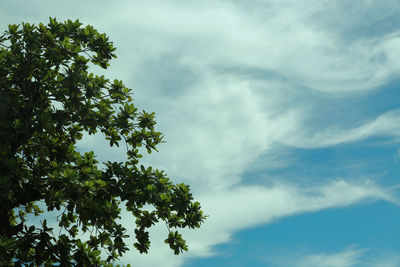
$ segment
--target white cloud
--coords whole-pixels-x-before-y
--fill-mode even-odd
[[[373,267],[377,266],[382,267],[396,267],[400,266],[400,256],[398,253],[389,251],[381,251],[375,255],[371,256],[363,261],[365,264],[362,266],[369,267]]]
[[[279,115],[262,112],[266,103],[249,85],[246,81],[230,80],[217,81],[208,79],[207,83],[198,85],[175,99],[169,99],[159,106],[158,119],[161,131],[167,133],[165,145],[160,146],[160,152],[150,156],[147,160],[163,169],[167,169],[170,176],[183,177],[196,188],[215,191],[240,182],[239,176],[250,163],[264,151],[268,149],[271,143],[287,132],[295,129],[297,115],[294,110],[288,110]]]
[[[305,257],[296,263],[300,267],[348,267],[357,266],[361,261],[362,257],[366,251],[365,249],[360,249],[350,248],[341,252],[329,254],[323,253],[309,255]]]
[[[202,204],[205,212],[209,217],[203,226],[199,229],[182,231],[183,235],[187,240],[189,245],[189,252],[178,258],[171,252],[163,242],[167,234],[166,227],[160,223],[151,233],[152,245],[150,254],[140,256],[134,251],[128,252],[124,258],[124,262],[137,262],[139,266],[149,266],[164,263],[168,266],[178,266],[191,257],[204,257],[214,255],[213,246],[231,241],[233,234],[241,230],[267,223],[290,216],[306,212],[314,212],[329,208],[344,207],[356,203],[380,199],[397,202],[393,197],[391,192],[370,182],[358,183],[351,183],[341,180],[337,180],[325,185],[312,188],[300,188],[296,185],[277,184],[271,187],[251,186],[239,186],[222,191],[199,195],[198,198]]]
[[[270,222],[279,218],[305,212],[313,212],[328,208],[347,206],[364,200],[373,199],[382,199],[390,201],[395,201],[389,192],[368,181],[364,183],[356,184],[350,183],[343,180],[337,180],[325,185],[312,188],[300,188],[296,185],[289,185],[279,184],[270,187],[254,186],[243,186],[227,189],[217,194],[201,195],[200,199],[204,207],[206,213],[210,214],[207,224],[204,228],[211,227],[215,227],[216,232],[226,232],[231,233],[238,230]]]
[[[376,118],[376,119],[357,127],[351,129],[329,128],[321,130],[306,128],[303,133],[293,136],[288,137],[286,140],[282,140],[282,142],[295,147],[314,148],[331,146],[346,143],[351,143],[366,139],[373,136],[394,137],[397,141],[400,136],[400,110],[394,110],[385,113]]]
[[[386,82],[398,73],[399,66],[393,64],[398,46],[394,37],[388,33],[386,37],[355,38],[344,41],[337,33],[346,30],[347,25],[338,24],[336,28],[331,28],[328,22],[316,19],[316,14],[323,15],[333,13],[345,20],[352,19],[353,14],[344,12],[327,4],[326,0],[309,3],[293,1],[276,2],[272,1],[267,4],[254,4],[255,9],[250,12],[239,1],[234,4],[228,1],[216,3],[204,2],[188,2],[184,5],[163,1],[151,2],[135,1],[124,4],[124,10],[118,14],[117,20],[126,25],[129,30],[138,40],[123,47],[140,54],[141,58],[173,51],[178,52],[185,63],[194,67],[199,71],[211,70],[216,66],[229,66],[258,68],[266,72],[273,71],[282,75],[293,82],[319,90],[333,92],[346,92],[372,89]],[[388,8],[377,5],[369,4],[368,11],[377,8],[376,12]]]
[[[355,245],[352,245],[342,251],[334,252],[304,253],[294,252],[289,256],[288,251],[286,251],[278,257],[271,255],[260,259],[263,261],[274,264],[274,266],[283,266],[288,267],[292,266],[305,267],[354,267],[358,266],[363,267],[395,267],[400,265],[400,258],[398,254],[390,251],[385,251],[366,248],[359,248]]]
[[[400,6],[396,1],[388,1],[383,4],[378,1],[362,1],[363,4],[351,5],[341,1],[257,1],[250,4],[244,1],[188,1],[184,4],[172,1],[121,1],[111,3],[102,3],[103,8],[88,13],[94,7],[92,2],[82,3],[78,13],[74,4],[66,4],[62,7],[49,1],[38,3],[31,1],[25,5],[32,5],[33,9],[26,9],[17,17],[37,21],[39,17],[44,21],[49,16],[57,16],[61,19],[80,17],[83,22],[94,24],[111,35],[119,48],[118,53],[124,62],[119,69],[124,75],[128,75],[126,66],[136,69],[148,59],[166,52],[175,52],[181,55],[183,61],[201,72],[212,71],[214,66],[254,67],[266,72],[273,71],[300,85],[307,86],[317,90],[332,92],[342,92],[370,90],[396,77],[400,67],[396,62],[399,45],[397,34],[393,28],[389,27],[390,31],[385,30],[384,25],[390,25],[388,19],[395,18]],[[358,33],[374,25],[382,26],[368,35]],[[6,3],[4,9],[12,10],[16,4]],[[5,18],[15,22],[15,16]]]

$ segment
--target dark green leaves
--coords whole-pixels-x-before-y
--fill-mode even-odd
[[[0,266],[17,265],[50,265],[58,263],[62,266],[70,266],[76,264],[83,266],[93,266],[112,262],[129,249],[125,242],[132,242],[141,253],[146,253],[150,246],[149,228],[160,222],[165,223],[169,232],[166,242],[176,254],[188,249],[185,242],[175,229],[185,227],[194,228],[199,227],[204,218],[198,202],[194,202],[188,186],[184,184],[175,185],[161,171],[139,165],[140,146],[150,154],[163,139],[163,135],[155,130],[155,114],[139,111],[132,102],[131,90],[118,80],[111,81],[103,76],[98,76],[88,72],[90,63],[107,69],[110,60],[115,57],[115,48],[106,35],[99,32],[90,25],[83,27],[79,21],[68,20],[61,23],[51,17],[47,26],[41,23],[37,26],[31,24],[11,25],[0,38],[0,259]],[[85,132],[91,134],[102,133],[110,146],[123,144],[126,149],[127,160],[123,162],[107,162],[100,168],[93,152],[80,153],[76,148],[77,141],[81,139]],[[48,211],[58,211],[57,224],[60,229],[53,230],[44,219],[40,225],[33,226],[27,219],[30,214],[38,216],[42,213],[39,203]],[[127,231],[119,222],[121,211],[121,200],[136,219],[135,228],[135,241],[128,239]],[[107,253],[106,258],[102,260],[100,250]],[[80,240],[81,233],[86,233],[87,239]]]
[[[174,252],[177,255],[184,251],[188,251],[188,247],[186,245],[185,239],[184,241],[182,237],[177,231],[174,232],[170,232],[167,239],[165,239],[165,243],[169,244],[170,247]]]

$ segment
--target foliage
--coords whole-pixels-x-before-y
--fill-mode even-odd
[[[61,266],[80,265],[88,266],[111,263],[129,249],[124,240],[128,237],[127,231],[119,222],[122,202],[136,219],[134,248],[145,254],[150,246],[148,228],[160,221],[165,222],[170,232],[165,241],[176,254],[188,249],[180,234],[171,228],[199,227],[204,218],[198,202],[194,202],[188,186],[184,184],[172,184],[162,171],[146,168],[139,164],[141,146],[151,153],[162,140],[162,134],[155,131],[154,113],[140,112],[132,102],[131,90],[118,80],[111,81],[102,76],[98,76],[88,72],[89,65],[97,65],[105,69],[109,66],[109,60],[115,57],[113,45],[105,34],[101,34],[91,26],[83,27],[79,21],[58,22],[51,18],[49,24],[36,26],[25,23],[21,25],[10,25],[0,38],[0,258],[0,266],[29,264],[50,266],[57,263]],[[93,152],[79,153],[75,146],[85,132],[89,134],[103,134],[111,147],[125,142],[127,158],[125,162],[105,162],[101,168]],[[45,207],[49,211],[59,210],[57,222],[62,231],[53,232],[44,218],[40,225],[29,225],[28,216],[39,216],[43,212],[40,207]],[[108,258],[101,259],[101,251],[107,252]],[[79,240],[82,233],[87,235],[87,241]]]

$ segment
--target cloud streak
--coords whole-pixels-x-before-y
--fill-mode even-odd
[[[298,264],[299,267],[350,267],[355,266],[361,262],[362,257],[367,250],[350,248],[341,252],[329,254],[323,253],[309,255],[301,259]]]
[[[271,263],[275,266],[287,267],[295,265],[301,267],[353,267],[357,266],[366,267],[371,267],[375,266],[384,267],[394,267],[400,265],[400,260],[399,256],[391,252],[385,251],[376,251],[366,248],[359,248],[355,245],[352,245],[342,251],[334,252],[328,252],[311,253],[304,255],[291,255],[291,257],[283,257],[271,260],[267,258],[267,262]]]
[[[390,191],[380,187],[371,182],[357,183],[350,183],[343,180],[337,180],[325,185],[312,188],[300,188],[296,185],[280,184],[271,187],[253,186],[240,186],[208,195],[204,194],[199,197],[205,212],[209,217],[203,227],[194,231],[184,230],[183,233],[188,242],[190,248],[189,252],[178,259],[172,256],[170,252],[163,242],[167,231],[163,225],[159,225],[151,232],[152,242],[152,247],[149,255],[140,256],[134,251],[128,252],[125,258],[126,262],[135,261],[140,266],[150,266],[156,264],[166,264],[166,266],[178,266],[193,257],[208,257],[214,255],[213,246],[231,241],[233,234],[241,230],[254,227],[281,219],[287,216],[291,216],[302,213],[315,212],[325,209],[343,207],[357,203],[381,199],[398,203]],[[303,262],[319,259],[311,257]]]
[[[354,128],[349,129],[331,128],[320,130],[315,130],[315,133],[308,128],[307,133],[303,133],[303,135],[293,136],[287,140],[283,141],[285,144],[296,147],[309,148],[317,148],[326,147],[348,143],[352,143],[372,137],[391,137],[398,141],[400,134],[400,110],[392,110],[381,115],[371,121]]]

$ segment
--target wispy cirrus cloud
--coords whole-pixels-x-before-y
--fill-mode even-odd
[[[209,217],[202,227],[194,231],[182,231],[190,248],[188,253],[179,258],[171,258],[171,262],[165,260],[170,258],[170,252],[163,242],[168,230],[161,223],[150,233],[152,240],[152,248],[149,255],[139,255],[134,251],[128,252],[124,262],[134,261],[140,266],[147,266],[164,263],[168,266],[177,266],[179,261],[182,265],[188,259],[194,257],[207,257],[216,255],[212,248],[216,245],[231,241],[234,233],[287,217],[302,213],[315,212],[325,209],[343,207],[357,203],[381,199],[397,203],[396,199],[390,191],[371,182],[359,183],[350,183],[343,180],[338,180],[325,185],[312,188],[300,188],[296,185],[280,184],[271,187],[253,186],[242,186],[208,194],[203,194],[199,196],[205,212]],[[314,258],[310,257],[307,261],[306,262]]]
[[[363,267],[371,267],[375,266],[384,267],[392,267],[399,266],[400,262],[400,257],[393,252],[385,251],[375,251],[368,248],[360,248],[356,245],[352,245],[341,251],[319,252],[310,253],[301,255],[297,253],[293,253],[290,257],[286,256],[277,258],[272,256],[265,260],[269,263],[273,264],[273,266],[287,267],[291,266],[308,267],[354,267],[358,266]]]
[[[368,122],[356,127],[348,129],[340,129],[337,125],[335,128],[315,129],[310,128],[306,129],[304,133],[296,136],[292,136],[283,142],[294,147],[313,148],[325,147],[343,144],[346,143],[352,143],[372,137],[390,137],[394,139],[394,141],[399,140],[400,134],[400,110],[393,110],[387,112]]]
[[[350,267],[359,265],[362,261],[361,259],[366,251],[365,249],[361,249],[349,248],[347,250],[335,253],[328,254],[326,253],[320,253],[316,254],[308,255],[304,257],[297,263],[299,267]]]
[[[300,3],[295,1],[267,2],[260,1],[249,5],[241,1],[227,1],[215,3],[201,2],[203,3],[190,2],[185,5],[176,4],[172,2],[157,2],[156,7],[149,3],[137,0],[130,8],[125,8],[117,19],[128,26],[140,41],[133,45],[132,49],[148,56],[157,56],[157,54],[179,51],[183,62],[194,67],[198,71],[212,71],[213,67],[222,66],[252,67],[274,72],[297,84],[328,92],[338,92],[361,91],[373,89],[391,79],[399,68],[392,60],[394,51],[391,46],[396,44],[396,33],[387,30],[382,37],[382,31],[368,36],[353,36],[349,29],[356,30],[364,25],[359,25],[361,20],[354,19],[355,6],[349,6],[353,12],[345,11],[346,4],[338,1],[334,3],[323,1],[308,3]],[[388,13],[395,14],[396,8],[390,5],[371,4],[363,5],[362,12],[377,14],[381,17]],[[375,18],[371,15],[364,24],[385,24],[384,19]],[[347,23],[335,23],[338,17],[343,21],[349,21],[353,24],[349,28]]]

